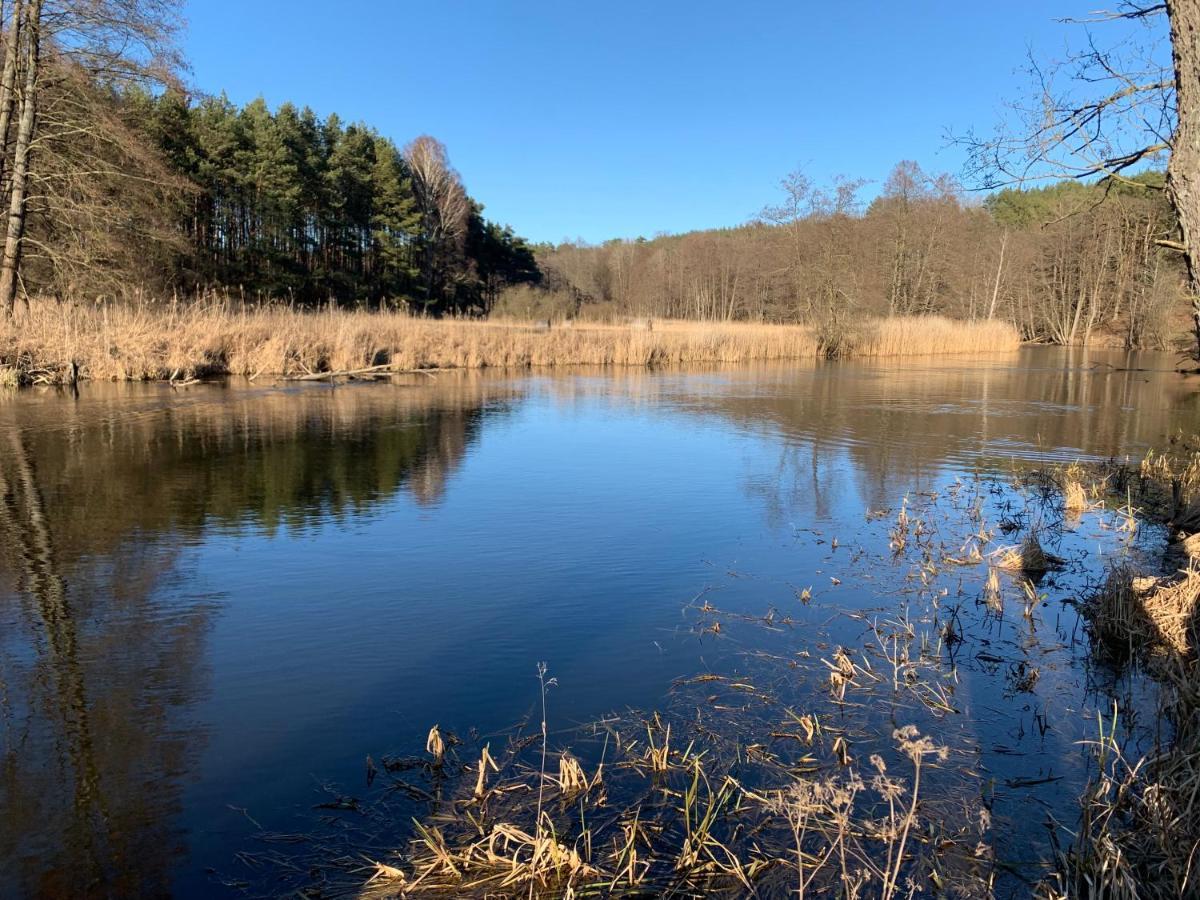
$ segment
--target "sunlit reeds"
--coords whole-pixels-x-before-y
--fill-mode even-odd
[[[1108,646],[1119,646],[1128,651],[1144,649],[1162,649],[1186,658],[1195,654],[1200,626],[1200,571],[1188,568],[1169,578],[1137,577],[1129,566],[1118,566],[1112,570],[1104,584],[1091,600],[1088,609],[1097,636]]]
[[[1169,576],[1142,575],[1126,560],[1112,567],[1105,581],[1084,606],[1095,646],[1108,663],[1141,666],[1161,684],[1157,720],[1170,723],[1170,734],[1159,739],[1152,751],[1140,758],[1128,756],[1118,735],[1119,706],[1114,702],[1111,718],[1099,717],[1098,739],[1092,743],[1097,769],[1081,801],[1082,812],[1075,840],[1061,851],[1053,897],[1169,898],[1195,895],[1198,886],[1196,865],[1200,855],[1200,820],[1195,811],[1200,792],[1200,616],[1200,572],[1191,565]],[[1188,534],[1200,527],[1200,455],[1191,451],[1179,456],[1149,453],[1137,469],[1126,464],[1110,463],[1103,477],[1112,491],[1126,500],[1122,529],[1136,534],[1136,520],[1147,516],[1168,524],[1188,557]],[[1131,501],[1135,483],[1142,508],[1136,512]]]
[[[1053,569],[1061,568],[1064,562],[1061,558],[1045,550],[1036,529],[1028,534],[1019,546],[1009,546],[1000,548],[992,553],[992,559],[995,566],[1006,571],[1021,573],[1030,577],[1038,577]]]
[[[11,320],[0,321],[0,382],[61,382],[75,377],[109,380],[184,380],[225,375],[301,377],[318,373],[456,368],[521,368],[563,365],[637,366],[819,358],[827,353],[815,330],[806,326],[731,322],[655,321],[651,329],[632,322],[624,325],[576,324],[570,327],[495,321],[423,319],[395,311],[372,312],[329,308],[316,311],[220,302],[88,306],[40,300]],[[956,321],[935,317],[889,319],[857,325],[845,355],[870,358],[938,354],[979,354],[1016,349],[1019,335],[1006,323]]]
[[[776,783],[748,785],[735,776],[711,742],[673,754],[665,737],[653,739],[663,723],[655,721],[647,743],[614,735],[616,769],[623,773],[626,803],[615,810],[594,793],[599,776],[587,779],[574,758],[562,753],[559,778],[545,778],[536,757],[522,765],[519,745],[512,745],[498,764],[488,756],[479,766],[502,774],[466,799],[453,785],[438,814],[416,823],[408,851],[367,867],[364,896],[564,896],[680,893],[692,897],[709,891],[736,896],[793,885],[799,896],[836,893],[858,898],[908,896],[916,885],[942,884],[938,857],[977,852],[970,829],[951,838],[924,804],[923,772],[946,762],[949,752],[910,724],[893,730],[892,748],[905,773],[894,773],[878,753],[860,768],[840,734],[829,744],[830,765],[824,773],[797,774],[765,751],[755,758]]]

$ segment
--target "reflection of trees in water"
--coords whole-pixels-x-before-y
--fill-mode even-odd
[[[1019,449],[1034,445],[1039,452],[1069,448],[1103,457],[1159,444],[1181,427],[1192,432],[1200,425],[1200,392],[1173,373],[1119,372],[1075,357],[1068,369],[1064,355],[1044,360],[1044,367],[1002,366],[986,362],[974,367],[960,363],[893,365],[851,364],[843,375],[836,366],[792,376],[779,374],[776,389],[742,394],[716,392],[687,408],[725,417],[750,430],[766,430],[783,435],[791,477],[780,484],[800,484],[818,512],[855,483],[863,501],[873,507],[892,505],[902,494],[945,465],[964,464],[968,454],[1002,462]]]
[[[0,532],[5,546],[4,567],[14,573],[22,607],[5,616],[3,671],[12,703],[4,715],[0,803],[7,817],[0,829],[0,844],[9,863],[0,880],[13,895],[73,896],[94,893],[134,895],[167,891],[169,861],[180,841],[170,834],[171,814],[178,809],[178,788],[163,776],[184,771],[195,737],[171,722],[173,710],[195,694],[198,663],[197,647],[210,615],[205,607],[179,612],[168,629],[151,629],[134,613],[147,603],[161,559],[150,555],[111,571],[112,575],[138,574],[120,592],[111,591],[94,563],[70,564],[55,539],[40,480],[43,469],[19,431],[11,430],[0,458]],[[118,592],[121,611],[82,611],[81,596]],[[71,589],[65,571],[79,575],[79,588]]]
[[[1133,356],[1105,351],[1038,349],[968,361],[956,357],[825,364],[764,363],[713,369],[709,372],[635,369],[617,369],[606,375],[547,379],[548,389],[557,402],[649,406],[688,415],[715,416],[780,446],[776,482],[764,478],[749,484],[749,491],[764,501],[774,523],[787,522],[798,503],[820,515],[857,494],[870,507],[891,506],[904,493],[948,464],[969,464],[978,457],[1003,462],[1020,448],[1050,451],[1068,447],[1099,457],[1159,445],[1180,428],[1190,434],[1200,428],[1200,394],[1194,382],[1172,373],[1173,358],[1167,354]],[[1119,371],[1146,366],[1161,372]]]
[[[188,712],[205,690],[204,646],[215,609],[211,602],[180,595],[178,540],[212,526],[296,527],[321,516],[359,513],[407,488],[418,503],[437,503],[480,426],[483,397],[479,392],[364,388],[217,397],[219,402],[187,402],[148,410],[128,409],[116,390],[113,403],[59,400],[0,408],[0,764],[0,856],[11,862],[0,876],[0,895],[161,895],[169,892],[172,870],[184,853],[181,790],[203,741],[203,728]]]
[[[442,387],[406,388],[376,385],[261,392],[209,388],[176,402],[121,390],[119,386],[93,386],[78,405],[60,401],[0,406],[0,428],[9,420],[22,429],[43,477],[47,512],[58,540],[83,552],[101,551],[131,534],[196,533],[210,523],[235,528],[248,525],[266,529],[299,527],[326,516],[356,515],[408,488],[418,502],[436,503],[478,429],[486,397],[483,382],[464,381]]]

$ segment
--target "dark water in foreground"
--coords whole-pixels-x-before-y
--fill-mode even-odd
[[[908,568],[856,570],[851,551],[886,552],[887,523],[870,524],[865,513],[984,472],[1008,472],[1016,459],[1058,461],[1139,453],[1178,432],[1200,432],[1200,387],[1171,373],[1168,356],[1143,356],[1131,364],[1162,371],[1117,371],[1125,356],[1027,350],[1019,358],[680,371],[447,376],[400,385],[304,386],[85,386],[77,397],[56,391],[0,395],[0,896],[220,896],[231,891],[214,879],[239,872],[235,856],[259,830],[304,831],[324,784],[360,785],[366,754],[421,751],[429,726],[497,732],[527,714],[537,699],[536,662],[545,659],[557,681],[550,714],[563,726],[627,707],[656,708],[677,677],[740,667],[756,648],[795,654],[846,611],[876,608],[907,581]],[[978,765],[1000,779],[995,814],[1013,819],[1071,815],[1080,769],[1078,741],[1105,703],[1082,664],[1068,605],[1119,540],[1100,516],[1067,530],[1061,551],[1074,565],[1049,586],[1034,628],[1016,618],[978,641],[1036,657],[1044,677],[1015,687],[1013,669],[969,642],[960,711],[944,721],[978,747]],[[775,608],[797,618],[795,628],[699,635],[684,607],[704,590],[722,610],[759,616]],[[795,592],[810,584],[815,602],[803,608]],[[1013,854],[1034,852],[1014,837]]]

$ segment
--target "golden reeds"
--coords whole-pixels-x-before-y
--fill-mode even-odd
[[[1036,530],[1030,532],[1019,546],[1009,546],[1000,548],[991,554],[995,567],[1012,572],[1020,572],[1028,576],[1037,577],[1053,569],[1060,568],[1064,561],[1059,557],[1046,551],[1042,545]]]
[[[1076,516],[1090,509],[1091,505],[1084,487],[1080,480],[1068,470],[1062,481],[1062,490],[1064,510],[1067,514]]]
[[[1172,578],[1137,577],[1129,566],[1119,566],[1111,571],[1105,583],[1089,603],[1089,615],[1098,638],[1108,647],[1119,647],[1131,651],[1146,648],[1161,648],[1185,658],[1196,654],[1200,618],[1200,571],[1188,568]]]
[[[652,330],[626,325],[584,325],[546,328],[512,322],[422,319],[395,311],[373,312],[333,309],[305,311],[279,306],[244,306],[234,303],[85,306],[39,299],[13,319],[0,321],[0,366],[7,372],[0,381],[59,382],[70,379],[76,365],[80,377],[104,380],[184,380],[225,375],[297,377],[315,373],[485,367],[514,368],[563,365],[648,365],[818,358],[823,353],[819,337],[807,326],[727,322],[656,321]],[[932,317],[890,319],[861,325],[853,356],[872,357],[1007,351],[1019,346],[1019,337],[1009,325],[993,322],[962,322]]]
[[[971,827],[954,837],[940,828],[922,800],[924,769],[947,760],[948,751],[910,725],[895,729],[893,739],[899,760],[909,763],[907,778],[893,776],[881,756],[872,753],[869,769],[859,769],[843,736],[833,739],[829,770],[810,778],[776,762],[765,767],[781,780],[750,789],[711,755],[713,750],[666,761],[664,771],[648,772],[640,756],[618,759],[617,770],[641,782],[640,801],[615,817],[602,799],[576,794],[575,810],[560,804],[556,820],[547,810],[538,815],[534,797],[540,778],[538,766],[521,766],[510,756],[502,767],[511,774],[507,783],[487,788],[478,816],[463,817],[464,804],[450,797],[437,815],[414,823],[415,835],[406,853],[394,855],[397,863],[370,861],[362,896],[547,896],[608,895],[620,885],[646,896],[673,890],[687,896],[713,893],[732,897],[762,891],[773,897],[790,880],[803,894],[824,895],[836,888],[844,897],[898,897],[942,881],[931,860],[945,853],[970,853]],[[634,751],[637,742],[617,740],[618,753]],[[581,772],[567,761],[568,782]],[[791,833],[793,848],[774,840]]]
[[[441,765],[444,759],[445,751],[445,742],[439,727],[436,723],[430,730],[427,737],[426,749],[434,758],[436,764]]]
[[[1019,337],[1009,323],[992,320],[965,322],[937,316],[914,316],[887,319],[863,325],[854,340],[850,355],[857,358],[956,353],[984,353],[1015,349],[1019,343]]]

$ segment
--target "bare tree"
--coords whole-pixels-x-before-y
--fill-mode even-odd
[[[1047,66],[1030,62],[1036,90],[1029,103],[1012,107],[1018,121],[1003,124],[994,137],[982,139],[971,134],[959,140],[971,150],[970,171],[984,188],[1039,179],[1104,177],[1109,185],[1127,181],[1131,169],[1169,157],[1165,187],[1176,216],[1178,233],[1156,235],[1156,244],[1183,254],[1192,301],[1196,359],[1200,359],[1200,66],[1200,0],[1125,0],[1115,10],[1099,12],[1084,20],[1064,20],[1084,27],[1085,47],[1061,62]],[[1118,38],[1105,45],[1098,43],[1092,27],[1116,24],[1125,26]]]
[[[7,29],[4,33],[2,48],[4,59],[3,67],[0,73],[0,175],[3,175],[3,168],[6,158],[8,139],[12,116],[16,102],[16,83],[19,29],[22,13],[22,0],[14,0],[13,7],[7,12],[8,20]],[[0,25],[3,25],[4,11],[2,3],[0,3]]]
[[[444,145],[426,134],[415,139],[404,148],[403,154],[412,174],[414,188],[420,212],[423,237],[423,271],[427,304],[432,304],[441,299],[451,258],[460,255],[470,213],[470,202],[457,171],[451,167]]]
[[[1179,222],[1181,240],[1177,248],[1182,251],[1187,267],[1189,286],[1192,295],[1193,321],[1196,343],[1196,358],[1200,358],[1200,249],[1200,124],[1200,0],[1170,0],[1138,11],[1143,15],[1151,15],[1163,8],[1169,13],[1174,77],[1176,117],[1175,130],[1171,138],[1171,159],[1168,167],[1167,190]]]
[[[10,11],[3,47],[5,57],[0,76],[0,156],[6,169],[1,201],[7,209],[3,256],[0,260],[0,308],[11,316],[21,282],[22,262],[29,239],[31,210],[42,212],[51,228],[60,223],[56,218],[81,200],[98,231],[129,217],[120,202],[109,196],[106,206],[95,202],[106,195],[102,181],[120,178],[141,182],[153,177],[149,170],[126,167],[130,157],[113,151],[117,145],[131,146],[124,136],[111,128],[116,120],[101,113],[104,90],[118,92],[133,84],[160,84],[171,82],[180,64],[172,40],[179,21],[179,0],[17,0]],[[8,146],[8,124],[14,112],[20,111],[13,145]],[[71,159],[74,167],[68,172],[55,164]],[[54,152],[55,145],[70,152]]]
[[[31,0],[28,9],[18,11],[18,38],[24,35],[24,75],[20,99],[20,115],[13,158],[6,237],[0,268],[0,305],[11,317],[16,295],[17,277],[26,218],[26,196],[29,157],[37,109],[37,92],[40,73],[41,29],[42,0]],[[15,57],[20,51],[20,40],[7,49]]]

